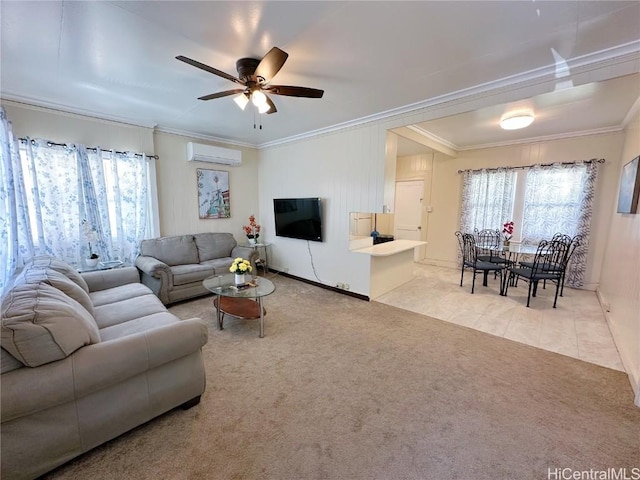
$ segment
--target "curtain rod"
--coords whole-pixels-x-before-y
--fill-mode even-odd
[[[66,147],[69,146],[65,143],[59,143],[47,141],[47,146],[55,146]],[[91,150],[97,153],[98,147],[84,147],[88,150]],[[156,155],[151,155],[145,154],[147,158],[153,158],[157,160],[160,158]],[[103,150],[106,151],[112,151],[117,154],[124,154],[128,153],[123,151]],[[26,138],[19,138],[18,140],[25,143],[29,140]],[[135,153],[134,156],[142,157],[143,154]],[[31,139],[32,144],[35,144],[35,140]]]
[[[555,163],[539,164],[521,166],[509,167],[501,167],[481,169],[476,169],[458,170],[458,174],[466,172],[474,172],[486,170],[487,171],[494,171],[502,169],[510,170],[513,169],[523,169],[535,167],[537,166],[542,167],[550,167],[558,164],[558,162]],[[560,165],[574,165],[580,163],[605,163],[605,159],[602,158],[598,159],[593,159],[583,161],[563,162],[559,162]]]

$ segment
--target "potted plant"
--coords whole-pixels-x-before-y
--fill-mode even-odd
[[[513,221],[509,221],[505,223],[504,222],[502,231],[503,235],[503,244],[504,247],[508,252],[510,244],[510,241],[513,235],[514,227],[514,223]]]
[[[245,278],[245,274],[252,272],[252,267],[249,261],[240,257],[235,258],[229,269],[230,272],[235,274],[235,285],[242,285],[246,282]]]
[[[98,232],[88,223],[86,219],[83,219],[82,224],[83,235],[86,239],[88,243],[89,253],[89,257],[85,261],[86,265],[92,268],[97,266],[99,261],[99,255],[92,250],[92,242],[95,244],[98,240]]]
[[[250,214],[249,219],[249,225],[242,226],[250,244],[254,244],[258,243],[259,234],[261,229],[260,225],[256,223],[255,216]]]

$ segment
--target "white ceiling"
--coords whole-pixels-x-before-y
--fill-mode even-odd
[[[327,1],[251,2],[126,1],[122,2],[1,1],[0,6],[0,94],[4,98],[182,132],[256,146],[375,115],[540,68],[562,64],[561,59],[573,59],[626,45],[627,51],[640,51],[640,2],[590,1],[414,2],[331,2]],[[291,55],[272,83],[324,89],[324,99],[312,99],[272,96],[279,112],[258,117],[250,106],[242,112],[229,97],[203,102],[196,97],[236,87],[232,83],[174,59],[181,54],[236,76],[235,60],[248,56],[260,58],[274,45]],[[605,111],[591,97],[613,98],[597,89],[580,91],[577,98],[567,100],[557,91],[534,105],[537,111],[552,105],[549,118],[539,114],[531,132],[542,135],[567,123],[558,112],[565,108],[573,109],[574,129],[596,129],[604,127],[588,120],[605,117],[607,124],[620,122],[640,92],[637,79],[622,82],[613,107]],[[450,123],[427,122],[420,126],[460,147],[503,141],[487,134],[501,107],[465,115],[475,128],[460,128],[461,117],[446,119]],[[591,115],[575,115],[581,102],[590,107]],[[254,130],[254,115],[262,127]]]

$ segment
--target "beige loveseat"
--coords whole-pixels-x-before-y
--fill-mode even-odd
[[[136,265],[141,272],[141,281],[155,293],[165,305],[178,301],[211,293],[202,286],[202,281],[209,276],[227,274],[234,258],[240,257],[250,261],[255,271],[255,261],[259,255],[252,247],[240,247],[231,233],[199,233],[201,234],[162,237],[141,241],[140,255],[136,260]]]
[[[3,480],[34,478],[99,445],[178,406],[189,407],[197,404],[205,388],[205,376],[201,348],[207,341],[208,325],[199,319],[181,320],[171,314],[151,291],[140,283],[137,269],[133,267],[79,274],[67,264],[50,257],[36,257],[17,277],[12,288],[3,295],[1,311],[1,476]]]

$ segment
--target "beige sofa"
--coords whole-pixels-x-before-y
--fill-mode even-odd
[[[1,311],[1,476],[3,480],[34,478],[107,441],[178,406],[189,407],[197,404],[205,388],[205,374],[201,351],[208,337],[207,324],[199,319],[181,320],[169,313],[156,296],[140,282],[137,269],[133,267],[79,274],[68,265],[50,257],[36,257],[17,277],[11,289],[3,295]]]
[[[240,257],[250,261],[255,271],[255,261],[258,257],[257,251],[250,247],[240,247],[231,233],[199,233],[201,234],[161,237],[141,241],[140,255],[136,260],[136,265],[141,272],[141,281],[155,293],[165,305],[182,300],[211,293],[202,286],[202,281],[209,276],[227,274],[234,258]]]

